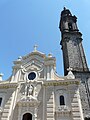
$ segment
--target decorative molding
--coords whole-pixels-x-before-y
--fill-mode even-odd
[[[3,108],[1,106],[0,108],[0,113],[2,113],[3,112]]]
[[[23,96],[23,98],[21,98],[21,100],[17,102],[18,107],[19,106],[23,106],[23,107],[27,106],[32,107],[37,107],[40,103],[40,101],[39,101],[34,97],[30,95],[31,96]]]
[[[27,55],[22,57],[23,59],[24,60],[32,56],[33,55],[37,55],[43,58],[47,57],[46,56],[46,55],[38,51],[34,51],[36,52],[31,52],[31,53]]]
[[[18,84],[16,83],[5,83],[3,84],[4,83],[0,84],[0,89],[4,89],[13,88],[17,88],[18,86]]]
[[[69,116],[71,114],[71,110],[67,107],[65,106],[61,106],[63,107],[58,107],[58,110],[55,111],[56,115],[59,116]]]
[[[79,81],[55,81],[57,82],[53,81],[47,82],[46,80],[46,84],[44,81],[43,85],[46,86],[57,86],[64,85],[65,86],[73,84],[79,85]]]

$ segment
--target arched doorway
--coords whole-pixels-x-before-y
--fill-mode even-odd
[[[28,113],[26,113],[23,115],[23,119],[21,120],[32,120],[32,114]]]

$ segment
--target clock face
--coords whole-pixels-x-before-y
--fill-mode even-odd
[[[30,80],[34,80],[36,77],[36,73],[34,72],[32,72],[28,74],[28,79]]]

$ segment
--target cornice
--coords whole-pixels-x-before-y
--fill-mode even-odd
[[[22,57],[23,59],[24,60],[32,56],[33,55],[37,55],[43,58],[47,57],[46,56],[45,54],[38,51],[34,51],[36,52],[32,52],[27,55]]]
[[[46,81],[42,84],[45,86],[60,86],[64,85],[65,86],[74,84],[79,85],[80,82],[79,81],[75,79],[76,80],[56,80],[50,81]]]
[[[11,83],[7,82],[9,83],[1,83],[0,85],[0,89],[4,89],[13,88],[17,88],[18,86],[18,84],[16,83]]]

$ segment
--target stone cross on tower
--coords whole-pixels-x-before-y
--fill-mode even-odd
[[[34,46],[34,52],[36,52],[37,51],[37,47],[39,46],[35,45]]]

